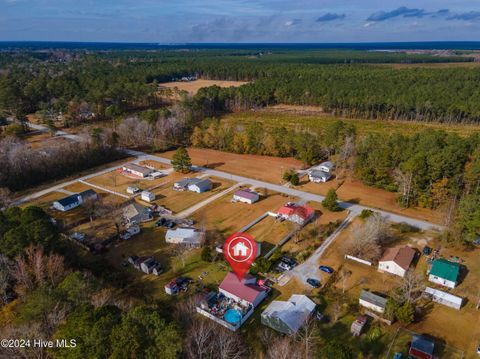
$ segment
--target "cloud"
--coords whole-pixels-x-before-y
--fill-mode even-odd
[[[423,9],[415,8],[408,8],[403,6],[391,11],[381,11],[371,14],[367,19],[367,21],[374,21],[378,22],[383,21],[398,17],[413,17],[420,18],[431,15]]]
[[[316,19],[317,22],[327,22],[331,21],[344,19],[346,16],[345,14],[331,13],[327,13],[321,16]]]
[[[480,19],[480,11],[472,11],[468,12],[455,14],[450,15],[452,16],[447,17],[447,20],[454,20],[469,21],[476,20]]]
[[[298,24],[302,21],[299,19],[291,19],[293,20],[288,20],[283,24],[287,27],[293,26]]]

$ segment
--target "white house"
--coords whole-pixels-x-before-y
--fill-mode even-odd
[[[142,191],[141,196],[142,201],[151,202],[155,200],[155,194],[151,192],[147,191]]]
[[[407,271],[410,267],[415,257],[416,253],[414,249],[405,245],[404,247],[400,247],[388,248],[384,253],[382,257],[379,262],[378,270],[381,272],[386,272],[402,277],[404,277]]]
[[[359,299],[359,304],[364,307],[372,310],[379,313],[380,313],[384,314],[387,301],[387,300],[388,299],[373,293],[366,290],[362,290]]]
[[[331,173],[334,168],[334,164],[330,161],[326,161],[317,166],[318,170],[329,173]]]
[[[149,168],[137,165],[138,164],[128,163],[130,164],[125,164],[121,169],[125,172],[141,178],[145,178],[149,176],[155,170],[149,169]]]
[[[255,277],[249,274],[247,274],[241,281],[233,272],[229,272],[219,286],[219,292],[225,296],[247,307],[251,305],[255,308],[264,300],[268,293],[268,288],[263,286],[258,285]]]
[[[89,200],[96,200],[98,197],[97,193],[91,189],[87,190],[77,194],[74,194],[53,202],[53,207],[58,210],[64,212],[68,211],[79,206],[83,203]]]
[[[233,248],[234,255],[235,257],[239,256],[244,257],[248,255],[248,247],[243,243],[245,242],[238,242]]]
[[[452,289],[455,288],[458,283],[459,278],[460,274],[460,265],[455,262],[451,262],[447,260],[440,258],[441,259],[436,259],[433,263],[429,273],[429,281]]]
[[[211,180],[207,178],[185,178],[181,180],[174,183],[174,189],[180,191],[188,190],[193,192],[202,193],[211,190],[212,184]]]
[[[426,287],[424,293],[429,298],[433,301],[455,309],[460,310],[463,304],[463,298],[456,296],[446,292],[435,289],[430,287]]]
[[[259,194],[256,192],[249,189],[239,189],[234,193],[233,197],[233,201],[246,203],[248,204],[252,204],[258,201],[259,199]]]
[[[201,231],[197,229],[193,228],[179,228],[172,230],[167,230],[165,238],[167,243],[177,244],[181,244],[192,247],[198,247],[202,245],[205,238],[205,234]]]
[[[305,295],[298,295],[294,294],[286,301],[274,301],[261,313],[261,323],[285,334],[292,335],[296,334],[305,323],[314,311],[317,305]]]
[[[328,181],[332,176],[329,172],[327,172],[320,170],[312,170],[308,172],[308,176],[310,181],[316,183],[323,183]]]

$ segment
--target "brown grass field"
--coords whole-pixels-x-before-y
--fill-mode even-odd
[[[50,135],[52,134],[46,133],[36,133],[32,134],[21,137],[29,144],[32,149],[37,150],[52,147],[66,143],[70,142],[69,140],[63,137],[55,136]]]
[[[90,189],[92,189],[98,193],[101,197],[102,201],[107,202],[105,203],[119,204],[125,202],[126,200],[125,198],[118,196],[108,192],[102,191],[96,188],[92,187],[80,182],[76,182],[63,188],[64,189],[72,192],[77,193]]]
[[[173,190],[173,184],[176,180],[171,180],[166,184],[152,191],[156,196],[154,203],[161,205],[171,210],[175,213],[180,212],[214,195],[224,190],[233,185],[233,182],[227,180],[211,177],[213,185],[213,190],[202,193],[197,193],[189,191],[179,191]],[[176,174],[178,179],[180,179],[187,176]],[[194,175],[192,174],[187,177],[194,177]],[[138,198],[141,203],[142,201]]]
[[[282,178],[283,173],[289,168],[298,169],[302,168],[302,162],[292,158],[282,158],[276,157],[244,154],[237,154],[213,150],[197,148],[189,148],[188,151],[193,164],[203,166],[237,175],[241,175],[252,178],[278,184],[283,183]],[[158,154],[163,157],[172,158],[174,151],[162,153]]]
[[[270,248],[279,243],[281,239],[295,228],[295,224],[289,221],[278,222],[272,217],[268,216],[245,232],[249,234],[257,241],[265,244],[262,249],[262,254],[266,254],[266,253]]]
[[[227,236],[237,231],[267,211],[275,211],[286,202],[295,200],[295,198],[287,197],[278,193],[270,193],[266,192],[266,196],[261,197],[261,200],[251,205],[243,203],[231,203],[233,192],[232,192],[203,208],[194,214],[193,219],[205,226],[208,229],[218,231]],[[258,189],[258,193],[265,193],[262,189]]]
[[[198,91],[201,88],[213,86],[217,86],[225,88],[230,87],[238,87],[248,83],[244,81],[234,81],[212,80],[208,80],[200,79],[195,81],[185,82],[172,82],[164,83],[160,84],[160,86],[180,91],[185,91],[194,96]]]

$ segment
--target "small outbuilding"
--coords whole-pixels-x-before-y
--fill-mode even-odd
[[[424,359],[433,359],[434,355],[434,349],[435,345],[433,341],[422,336],[418,335],[413,335],[411,343],[409,350],[409,355],[415,358]]]
[[[382,257],[379,262],[378,270],[381,272],[386,272],[402,277],[404,277],[406,273],[410,267],[416,255],[416,252],[413,248],[406,246],[402,247],[388,248],[384,253]]]
[[[248,204],[252,204],[258,201],[259,199],[259,194],[256,192],[252,190],[248,189],[239,189],[234,193],[233,197],[233,201],[246,203]]]
[[[156,197],[154,193],[149,191],[142,191],[141,196],[141,198],[143,201],[150,202],[154,201]]]
[[[459,310],[460,310],[463,304],[463,298],[456,296],[446,292],[429,287],[426,287],[424,292],[426,297],[437,303]]]
[[[273,329],[285,334],[292,335],[296,334],[298,331],[305,323],[314,311],[317,305],[305,295],[298,295],[294,294],[286,301],[273,301],[261,314],[261,323]]]
[[[351,332],[353,336],[360,336],[362,331],[365,326],[367,322],[367,316],[363,315],[359,315],[352,324],[351,327]]]
[[[382,296],[378,295],[366,290],[362,290],[359,299],[359,304],[364,307],[372,310],[379,313],[383,314],[385,311],[386,306],[387,302],[387,298],[386,298]]]
[[[429,281],[452,289],[455,288],[458,283],[460,272],[460,266],[457,262],[452,262],[442,258],[436,259],[433,263],[429,273]]]

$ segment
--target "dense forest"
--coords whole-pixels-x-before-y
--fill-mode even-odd
[[[189,75],[212,79],[253,81],[252,83],[235,89],[210,88],[199,95],[200,100],[207,98],[217,110],[235,110],[281,103],[318,105],[330,113],[353,117],[453,122],[468,121],[475,122],[480,119],[477,84],[480,78],[480,68],[442,67],[393,68],[388,66],[368,65],[360,63],[397,63],[471,61],[469,57],[446,57],[358,51],[254,51],[250,50],[166,51],[64,53],[57,51],[50,54],[3,52],[0,64],[0,108],[21,120],[29,113],[41,110],[77,114],[83,106],[97,114],[99,118],[108,118],[136,109],[148,108],[159,105],[158,83]]]

